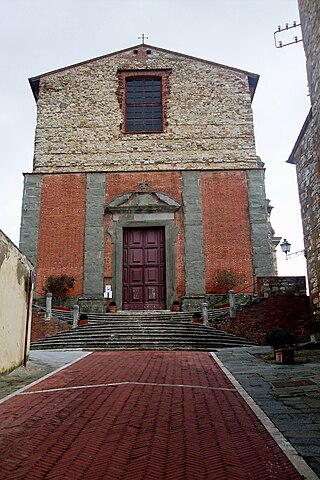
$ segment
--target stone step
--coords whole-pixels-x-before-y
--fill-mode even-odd
[[[90,350],[97,349],[101,350],[116,349],[146,349],[151,350],[155,349],[172,350],[188,350],[192,349],[209,350],[220,348],[246,346],[248,343],[237,342],[233,341],[231,342],[219,340],[215,342],[206,340],[202,341],[198,341],[192,340],[180,342],[176,342],[171,339],[166,340],[140,341],[134,339],[131,341],[118,340],[104,341],[102,339],[96,342],[88,340],[89,341],[77,341],[64,344],[60,342],[52,342],[44,343],[40,342],[32,344],[32,349],[71,349],[69,350],[78,349]]]
[[[50,337],[48,339],[36,342],[33,342],[33,346],[36,343],[50,343],[54,342],[59,343],[64,343],[67,341],[72,342],[103,341],[128,341],[126,340],[139,342],[142,341],[169,341],[178,343],[192,341],[223,342],[244,343],[249,344],[246,340],[236,337],[230,337],[226,335],[222,336],[217,335],[213,336],[204,335],[193,337],[186,335],[172,335],[164,334],[160,336],[156,334],[141,335],[121,334],[116,333],[108,335],[102,335],[71,336],[58,337],[58,336]]]
[[[195,350],[210,350],[218,348],[249,345],[251,343],[246,340],[202,324],[194,324],[191,320],[192,314],[182,312],[176,313],[168,312],[164,313],[154,312],[135,312],[135,314],[103,314],[98,315],[92,314],[88,315],[89,319],[88,325],[81,326],[75,329],[65,331],[43,340],[31,343],[31,348],[36,349],[84,349],[89,350],[134,349]]]

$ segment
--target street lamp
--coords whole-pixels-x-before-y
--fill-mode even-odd
[[[291,247],[291,245],[285,238],[282,243],[280,245],[282,252],[284,252],[286,255],[286,261],[288,258],[288,252],[289,254]]]
[[[288,257],[298,256],[304,254],[305,258],[307,258],[307,253],[306,249],[305,249],[291,253],[289,254],[291,247],[291,245],[285,238],[282,243],[280,245],[282,252],[284,252],[286,255],[286,260],[288,260]]]

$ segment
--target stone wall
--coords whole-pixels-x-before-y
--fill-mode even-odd
[[[313,313],[320,320],[320,97],[319,93],[320,83],[320,2],[311,0],[299,0],[299,8],[302,27],[303,40],[306,57],[307,74],[312,108],[312,114],[309,119],[307,128],[302,138],[297,152],[294,159],[296,164],[302,218],[307,259],[307,264],[311,304]]]
[[[306,296],[306,282],[305,277],[300,276],[290,277],[275,277],[257,277],[257,292],[258,296],[262,297],[267,298],[271,296]]]
[[[315,314],[320,316],[320,217],[320,191],[319,168],[319,163],[315,155],[317,151],[314,144],[314,134],[316,123],[316,119],[312,118],[304,135],[300,147],[300,156],[296,164],[297,177],[301,209],[301,213],[304,236],[304,244],[306,253],[308,277],[311,305]]]
[[[109,55],[43,75],[38,79],[40,83],[37,105],[38,111],[35,145],[34,172],[103,171],[136,171],[178,169],[204,169],[255,168],[260,163],[255,150],[252,112],[248,73],[161,49],[140,45],[137,54],[131,49]],[[122,109],[117,93],[119,87],[118,70],[169,69],[169,94],[167,104],[165,132],[161,133],[145,134],[125,134],[120,129],[123,122]]]

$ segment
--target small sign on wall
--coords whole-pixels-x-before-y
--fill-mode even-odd
[[[105,285],[104,298],[112,299],[110,298],[112,298],[112,286],[110,285]]]

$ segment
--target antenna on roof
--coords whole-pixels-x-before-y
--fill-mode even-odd
[[[144,40],[149,38],[143,33],[141,37],[139,37],[137,38],[142,40],[142,42],[140,43],[144,44],[145,43]]]

